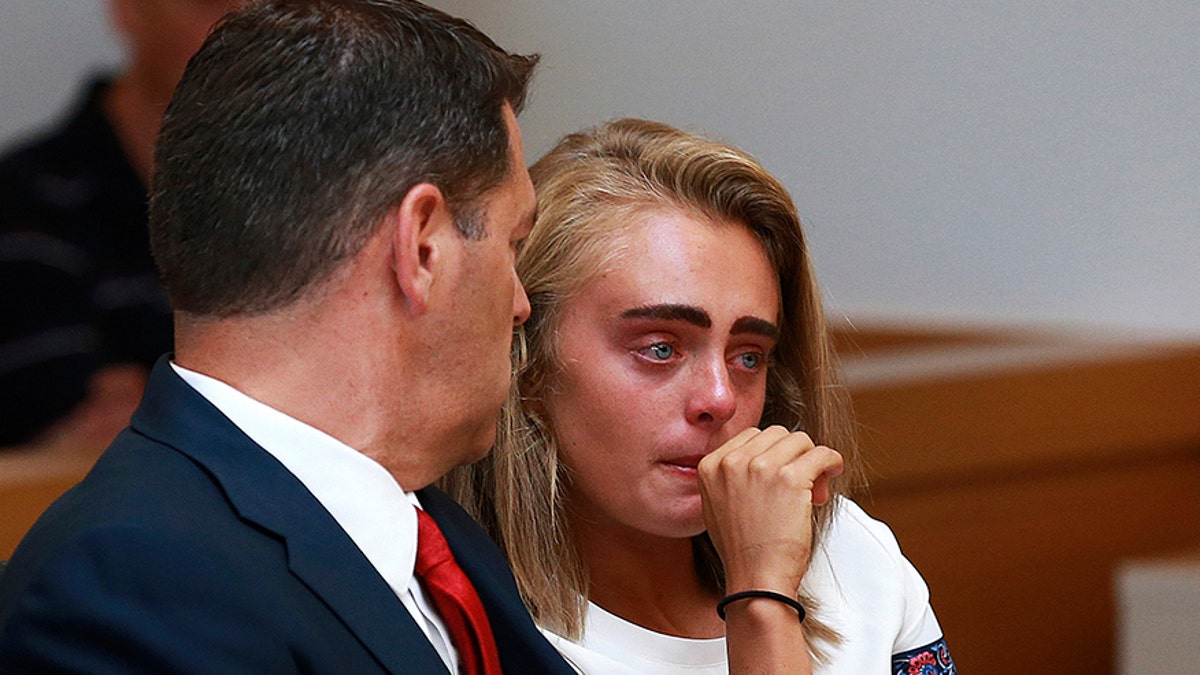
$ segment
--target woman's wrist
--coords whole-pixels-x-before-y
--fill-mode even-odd
[[[744,591],[757,590],[771,591],[795,597],[798,593],[803,574],[804,565],[789,561],[788,565],[775,565],[771,567],[761,564],[753,566],[740,565],[726,566],[726,581],[724,590],[727,595]]]
[[[726,614],[728,606],[738,603],[748,605],[755,601],[768,601],[781,604],[797,614],[798,619],[801,623],[806,615],[806,611],[796,595],[780,593],[775,591],[759,589],[751,589],[733,593],[725,596],[717,605],[716,610],[721,620],[726,620]]]

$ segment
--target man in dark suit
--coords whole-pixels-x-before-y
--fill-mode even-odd
[[[496,672],[572,672],[532,626],[501,554],[460,508],[429,485],[452,467],[481,458],[492,445],[497,412],[508,389],[511,330],[528,316],[529,304],[513,269],[516,246],[533,221],[534,201],[516,120],[535,59],[507,54],[467,23],[406,0],[277,0],[253,4],[223,21],[192,60],[168,109],[158,146],[150,212],[151,244],[175,311],[175,352],[157,363],[135,416],[84,481],[51,507],[22,543],[0,581],[0,672]],[[431,521],[469,581],[462,584],[486,617],[452,618],[428,562]]]

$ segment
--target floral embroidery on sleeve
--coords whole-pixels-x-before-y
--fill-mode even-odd
[[[944,639],[940,639],[934,643],[892,656],[892,675],[958,675]]]

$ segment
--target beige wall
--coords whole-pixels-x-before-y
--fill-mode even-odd
[[[1089,324],[1200,333],[1200,88],[1200,2],[1106,3],[1027,0],[996,2],[855,2],[768,0],[746,3],[717,0],[433,0],[439,6],[471,18],[506,46],[545,54],[537,95],[524,120],[534,153],[559,134],[617,115],[648,116],[721,134],[752,151],[792,189],[815,245],[818,271],[833,308],[856,315]]]
[[[755,153],[790,186],[809,225],[820,275],[833,309],[851,314],[992,322],[1051,322],[1200,335],[1200,122],[1200,39],[1200,3],[1184,0],[1149,3],[1089,3],[1023,0],[987,3],[935,2],[831,2],[688,0],[435,0],[435,4],[471,18],[507,46],[546,55],[535,98],[524,119],[531,155],[543,151],[560,133],[616,115],[649,116],[723,135]],[[118,58],[104,25],[102,0],[11,0],[0,4],[0,141],[56,111],[88,65]]]

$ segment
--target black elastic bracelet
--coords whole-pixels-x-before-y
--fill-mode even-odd
[[[762,590],[747,590],[726,596],[719,601],[716,608],[717,614],[722,620],[726,619],[725,607],[733,602],[749,598],[766,598],[785,603],[795,609],[801,622],[805,619],[806,613],[804,607],[796,598],[772,591]]]

